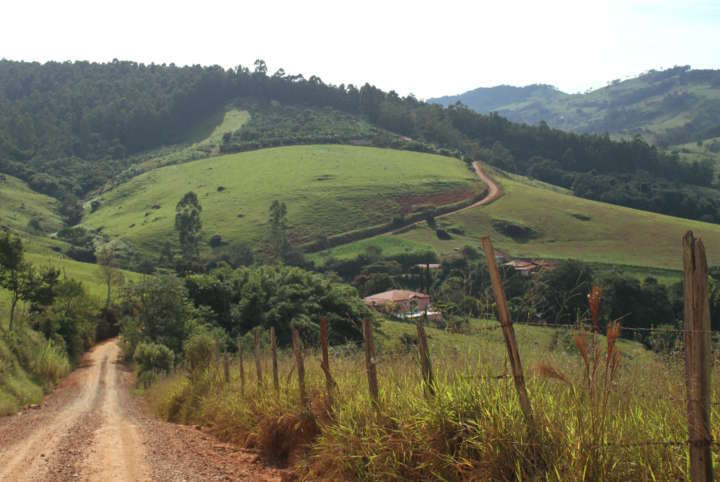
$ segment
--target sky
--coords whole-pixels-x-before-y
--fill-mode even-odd
[[[413,94],[422,99],[501,84],[524,85],[535,83],[551,84],[566,92],[578,92],[601,87],[613,79],[632,77],[648,70],[689,64],[694,68],[720,68],[720,0],[592,0],[525,1],[515,0],[425,1],[377,0],[348,1],[161,0],[4,0],[0,8],[0,58],[37,61],[87,60],[105,62],[114,58],[143,62],[237,66],[251,66],[257,57],[265,60],[271,73],[281,67],[289,74],[317,75],[328,83],[361,85],[367,82],[402,95]]]

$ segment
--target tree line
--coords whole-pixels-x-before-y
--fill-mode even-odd
[[[34,189],[64,199],[69,218],[78,218],[77,198],[105,183],[109,178],[128,167],[132,154],[182,140],[199,117],[215,111],[232,99],[245,98],[258,102],[278,101],[285,104],[331,108],[360,117],[381,128],[423,142],[459,152],[468,159],[482,159],[510,171],[536,176],[540,179],[572,187],[581,174],[602,175],[615,179],[623,175],[649,177],[648,195],[666,198],[692,190],[694,207],[686,210],[691,217],[717,216],[718,199],[714,192],[696,188],[712,185],[715,177],[709,163],[686,163],[638,139],[617,142],[604,135],[573,134],[549,128],[544,122],[536,125],[515,124],[495,114],[481,115],[459,104],[446,108],[421,102],[411,95],[402,97],[393,91],[385,92],[367,83],[363,86],[326,84],[316,76],[289,75],[280,69],[270,75],[266,63],[258,59],[252,69],[242,66],[234,68],[145,64],[115,61],[104,64],[84,62],[49,62],[44,64],[1,60],[0,65],[0,170],[28,181]],[[606,196],[607,201],[626,205],[630,202],[621,193]],[[587,189],[576,189],[578,195],[592,197]]]

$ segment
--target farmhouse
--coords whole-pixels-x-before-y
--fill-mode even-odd
[[[376,310],[381,311],[399,318],[410,319],[425,316],[430,320],[437,321],[442,320],[442,313],[438,311],[433,310],[430,304],[431,299],[429,295],[423,293],[405,290],[392,290],[375,294],[363,299],[366,305]]]
[[[423,293],[405,290],[391,290],[369,296],[363,299],[366,305],[375,309],[385,311],[389,309],[394,313],[401,313],[422,312],[430,306],[430,296]]]

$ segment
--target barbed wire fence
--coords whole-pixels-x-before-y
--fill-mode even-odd
[[[710,427],[710,406],[720,406],[720,402],[711,402],[710,375],[713,364],[711,349],[711,335],[720,336],[720,330],[711,330],[710,325],[707,278],[708,268],[702,241],[689,232],[682,239],[684,267],[684,324],[682,328],[666,327],[627,327],[615,322],[611,325],[619,332],[643,334],[656,333],[683,336],[685,398],[665,397],[666,401],[681,402],[685,405],[688,439],[613,441],[587,445],[586,449],[649,447],[687,447],[689,462],[687,471],[692,482],[713,480],[711,447],[720,448],[720,442],[714,440]],[[531,398],[528,393],[514,330],[514,326],[529,326],[568,330],[580,330],[595,334],[598,330],[597,320],[580,320],[575,323],[549,323],[538,321],[512,323],[492,244],[488,236],[482,240],[490,274],[498,323],[473,328],[472,335],[501,330],[506,346],[505,372],[497,376],[471,375],[466,376],[504,380],[512,379],[524,420],[530,434],[537,429]],[[374,410],[381,410],[378,381],[378,367],[401,356],[393,352],[376,355],[371,320],[363,320],[362,326],[365,367],[370,397]],[[424,326],[427,320],[422,317],[416,317],[418,360],[421,370],[420,379],[426,397],[433,397],[436,390],[436,382],[428,348],[428,338]],[[284,384],[289,385],[291,377],[297,378],[301,404],[310,404],[305,386],[305,373],[302,344],[299,333],[293,329],[294,362]],[[338,386],[331,374],[326,320],[321,320],[320,341],[323,353],[321,368],[325,377],[325,389],[328,401],[334,399]],[[254,335],[254,349],[251,354],[255,359],[258,390],[264,390],[260,365],[259,335],[256,328]],[[273,348],[273,378],[275,391],[278,392],[277,356]],[[245,393],[245,374],[242,362],[242,347],[239,340],[241,380],[241,393]],[[537,438],[530,437],[518,443],[525,446],[538,445]]]

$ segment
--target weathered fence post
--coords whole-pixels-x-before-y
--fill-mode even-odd
[[[504,290],[496,262],[494,250],[489,236],[482,237],[482,243],[485,253],[492,285],[498,316],[502,327],[509,359],[510,360],[513,377],[521,408],[523,412],[526,422],[530,426],[534,425],[531,405],[526,388],[520,359],[514,332],[510,317]]]
[[[244,370],[243,351],[242,338],[238,336],[237,346],[238,344],[238,354],[240,374],[241,390],[241,396],[245,397],[244,396],[245,392],[245,374]]]
[[[690,230],[682,238],[683,252],[684,284],[684,339],[685,351],[686,403],[688,424],[690,465],[690,479],[694,482],[704,482],[713,480],[711,448],[712,437],[710,427],[711,338],[710,312],[708,294],[708,270],[705,249],[701,239],[696,239]]]
[[[223,362],[224,376],[224,380],[226,384],[230,382],[230,374],[229,363],[229,359],[227,351],[226,350],[223,354]]]
[[[278,394],[280,389],[279,382],[278,374],[277,353],[277,342],[275,332],[275,328],[271,326],[270,331],[271,348],[272,358],[273,380],[274,389]]]
[[[295,355],[298,374],[298,379],[301,402],[304,407],[307,403],[307,398],[305,388],[305,376],[303,356],[302,345],[298,330],[293,328],[292,336],[293,348]]]
[[[262,388],[262,373],[260,352],[259,345],[259,328],[257,325],[254,329],[254,349],[256,368],[257,382],[258,388]]]
[[[329,405],[332,405],[333,397],[333,391],[336,385],[334,380],[331,375],[329,367],[328,338],[327,329],[327,320],[324,318],[320,320],[320,332],[322,355],[321,367],[325,376],[327,394]]]
[[[363,334],[365,345],[366,368],[369,387],[369,391],[373,404],[377,408],[379,405],[379,392],[375,356],[375,349],[373,335],[373,329],[371,321],[367,318],[363,320]]]
[[[419,355],[423,378],[427,393],[433,397],[435,393],[435,389],[433,376],[426,334],[424,326],[424,322],[427,321],[427,308],[425,311],[424,317],[418,317],[416,321],[417,334],[418,338],[418,347]]]

